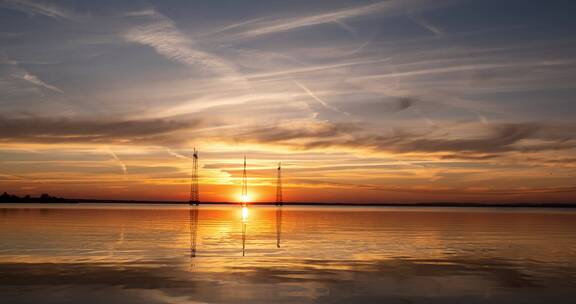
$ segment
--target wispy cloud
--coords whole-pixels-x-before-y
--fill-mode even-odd
[[[191,158],[169,148],[165,148],[165,151],[171,155],[178,158],[184,159],[191,160]]]
[[[171,19],[154,10],[146,10],[127,14],[130,16],[143,17],[148,19],[148,24],[136,27],[131,29],[124,34],[124,38],[129,42],[133,42],[152,47],[157,53],[167,58],[187,65],[199,67],[207,71],[223,76],[234,79],[238,79],[239,75],[235,68],[232,64],[218,56],[202,50],[196,47],[190,37],[179,30]]]
[[[441,67],[435,67],[415,70],[374,75],[365,76],[361,79],[378,78],[384,78],[407,77],[436,74],[448,74],[458,72],[474,71],[493,70],[510,68],[543,67],[550,67],[566,65],[574,65],[576,61],[572,60],[555,60],[551,61],[534,62],[492,63],[462,64],[457,64]]]
[[[342,111],[336,107],[330,105],[322,99],[319,97],[307,87],[305,86],[301,83],[297,81],[294,81],[294,83],[311,97],[320,104],[323,108],[336,112],[347,115],[351,115],[349,113]]]
[[[5,58],[0,58],[0,64],[7,64],[10,68],[10,73],[13,78],[21,79],[36,86],[38,86],[48,90],[63,94],[64,92],[63,90],[53,85],[52,85],[41,79],[36,75],[29,71],[23,68],[18,61]]]
[[[377,59],[365,59],[348,61],[331,64],[326,64],[310,65],[288,69],[269,71],[248,75],[247,78],[251,80],[253,79],[257,80],[260,79],[280,77],[282,76],[298,74],[306,74],[316,72],[320,72],[328,70],[347,68],[355,67],[365,65],[377,65],[385,62],[390,60],[390,58],[381,58]]]
[[[410,13],[409,16],[414,22],[432,33],[437,36],[442,36],[445,34],[443,30],[437,26],[433,24],[421,16],[417,14],[413,13]]]
[[[405,4],[403,1],[384,1],[377,3],[349,8],[313,15],[280,19],[272,21],[262,21],[256,20],[253,22],[244,22],[240,23],[235,27],[228,27],[227,30],[238,29],[242,29],[238,35],[242,37],[252,37],[288,31],[317,25],[333,23],[345,28],[348,32],[352,30],[344,21],[345,20],[367,15],[372,15],[385,12],[395,12],[402,11]]]
[[[119,165],[122,171],[124,176],[127,174],[127,167],[125,163],[120,160],[120,159],[114,151],[109,147],[108,146],[107,151]]]
[[[71,10],[51,3],[31,1],[29,0],[0,0],[0,6],[16,10],[32,15],[41,15],[56,19],[72,21],[80,21],[86,19],[86,16],[77,13]]]
[[[33,84],[58,93],[64,93],[64,91],[55,86],[51,85],[40,79],[35,75],[32,74],[28,72],[25,72],[21,79],[23,79]]]

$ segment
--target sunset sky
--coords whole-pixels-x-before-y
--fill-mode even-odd
[[[0,0],[0,190],[20,195],[45,193],[72,198],[188,200],[192,148],[199,149],[201,201],[238,201],[244,155],[248,158],[249,193],[254,201],[274,201],[276,162],[283,161],[285,201],[336,202],[576,202],[576,4],[572,1],[478,0],[302,1],[62,1]]]

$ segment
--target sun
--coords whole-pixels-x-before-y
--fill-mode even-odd
[[[241,194],[240,199],[243,204],[249,203],[247,202],[250,202],[250,197],[247,195],[242,195]]]

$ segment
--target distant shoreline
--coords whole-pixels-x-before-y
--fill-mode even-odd
[[[331,203],[307,202],[284,202],[284,206],[328,206],[374,207],[454,207],[509,208],[576,208],[576,203],[467,203],[449,202],[395,203],[339,203],[335,202]],[[43,201],[39,199],[32,199],[27,201],[4,202],[0,203],[0,207],[4,204],[44,204],[48,205],[53,204],[125,204],[169,205],[189,205],[189,202],[175,201],[151,201],[129,200],[109,200],[87,199],[63,199],[56,201]],[[199,205],[238,205],[238,202],[203,202]],[[249,204],[253,206],[272,206],[277,205],[273,202],[256,202]]]

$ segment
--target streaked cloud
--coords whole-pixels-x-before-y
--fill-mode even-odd
[[[238,138],[248,141],[254,141],[269,144],[274,143],[300,149],[319,149],[333,147],[338,147],[352,149],[369,149],[373,151],[387,151],[393,153],[439,153],[448,152],[456,154],[461,153],[485,155],[513,152],[528,152],[572,149],[576,147],[576,136],[573,135],[576,130],[576,125],[572,124],[562,125],[550,125],[535,123],[482,125],[482,132],[474,138],[467,136],[463,138],[453,138],[447,139],[440,133],[429,132],[422,134],[409,133],[405,131],[391,132],[387,135],[383,134],[370,134],[364,126],[355,124],[338,124],[324,122],[315,124],[305,124],[284,126],[258,127],[249,132],[237,134]]]
[[[62,94],[65,92],[63,90],[41,79],[36,75],[29,71],[23,68],[21,63],[17,61],[6,58],[0,58],[0,64],[6,64],[9,68],[8,72],[11,78],[21,79],[35,86],[51,91]]]
[[[402,13],[407,4],[406,1],[401,1],[393,0],[391,1],[381,1],[376,3],[337,10],[325,13],[321,13],[314,15],[302,16],[264,21],[258,19],[253,22],[243,22],[239,23],[235,26],[228,26],[225,30],[239,30],[238,35],[242,37],[253,37],[283,32],[314,26],[333,23],[342,27],[348,31],[354,31],[345,23],[345,20],[368,15],[373,15],[385,13]],[[417,1],[408,1],[413,5]]]
[[[27,81],[33,84],[44,88],[58,93],[64,93],[62,90],[41,80],[37,76],[32,74],[26,71],[22,77],[22,78]]]
[[[175,157],[183,159],[191,160],[192,158],[176,151],[172,149],[168,148],[164,148],[166,149],[166,152]]]
[[[200,120],[177,121],[156,119],[157,120],[119,120],[103,119],[99,120],[89,119],[54,118],[30,117],[26,118],[0,118],[0,142],[27,142],[50,143],[109,143],[124,144],[135,143],[159,145],[178,140],[170,134],[177,131],[194,129],[202,124]]]
[[[304,91],[308,95],[316,101],[325,109],[326,109],[339,113],[347,115],[349,115],[349,113],[344,112],[337,108],[328,104],[328,103],[319,97],[307,87],[305,86],[301,83],[297,81],[294,81],[295,84]]]
[[[71,10],[53,3],[48,3],[44,1],[18,0],[2,0],[0,3],[0,7],[4,7],[16,10],[32,15],[40,15],[56,19],[71,21],[80,21],[85,20],[87,16],[75,12]]]
[[[127,167],[125,163],[121,161],[117,154],[109,147],[107,149],[108,152],[118,164],[120,167],[124,176],[125,175],[127,174]]]
[[[439,37],[445,35],[444,31],[437,26],[428,21],[418,14],[414,13],[409,13],[408,16],[417,24],[421,26],[435,35]]]
[[[178,29],[172,20],[154,10],[146,10],[129,13],[128,16],[139,17],[143,17],[146,21],[147,25],[138,26],[129,30],[124,34],[124,38],[129,42],[133,42],[152,47],[158,53],[169,59],[191,66],[199,67],[209,72],[215,73],[217,76],[235,79],[240,77],[234,66],[225,60],[215,55],[195,47],[193,40]]]

